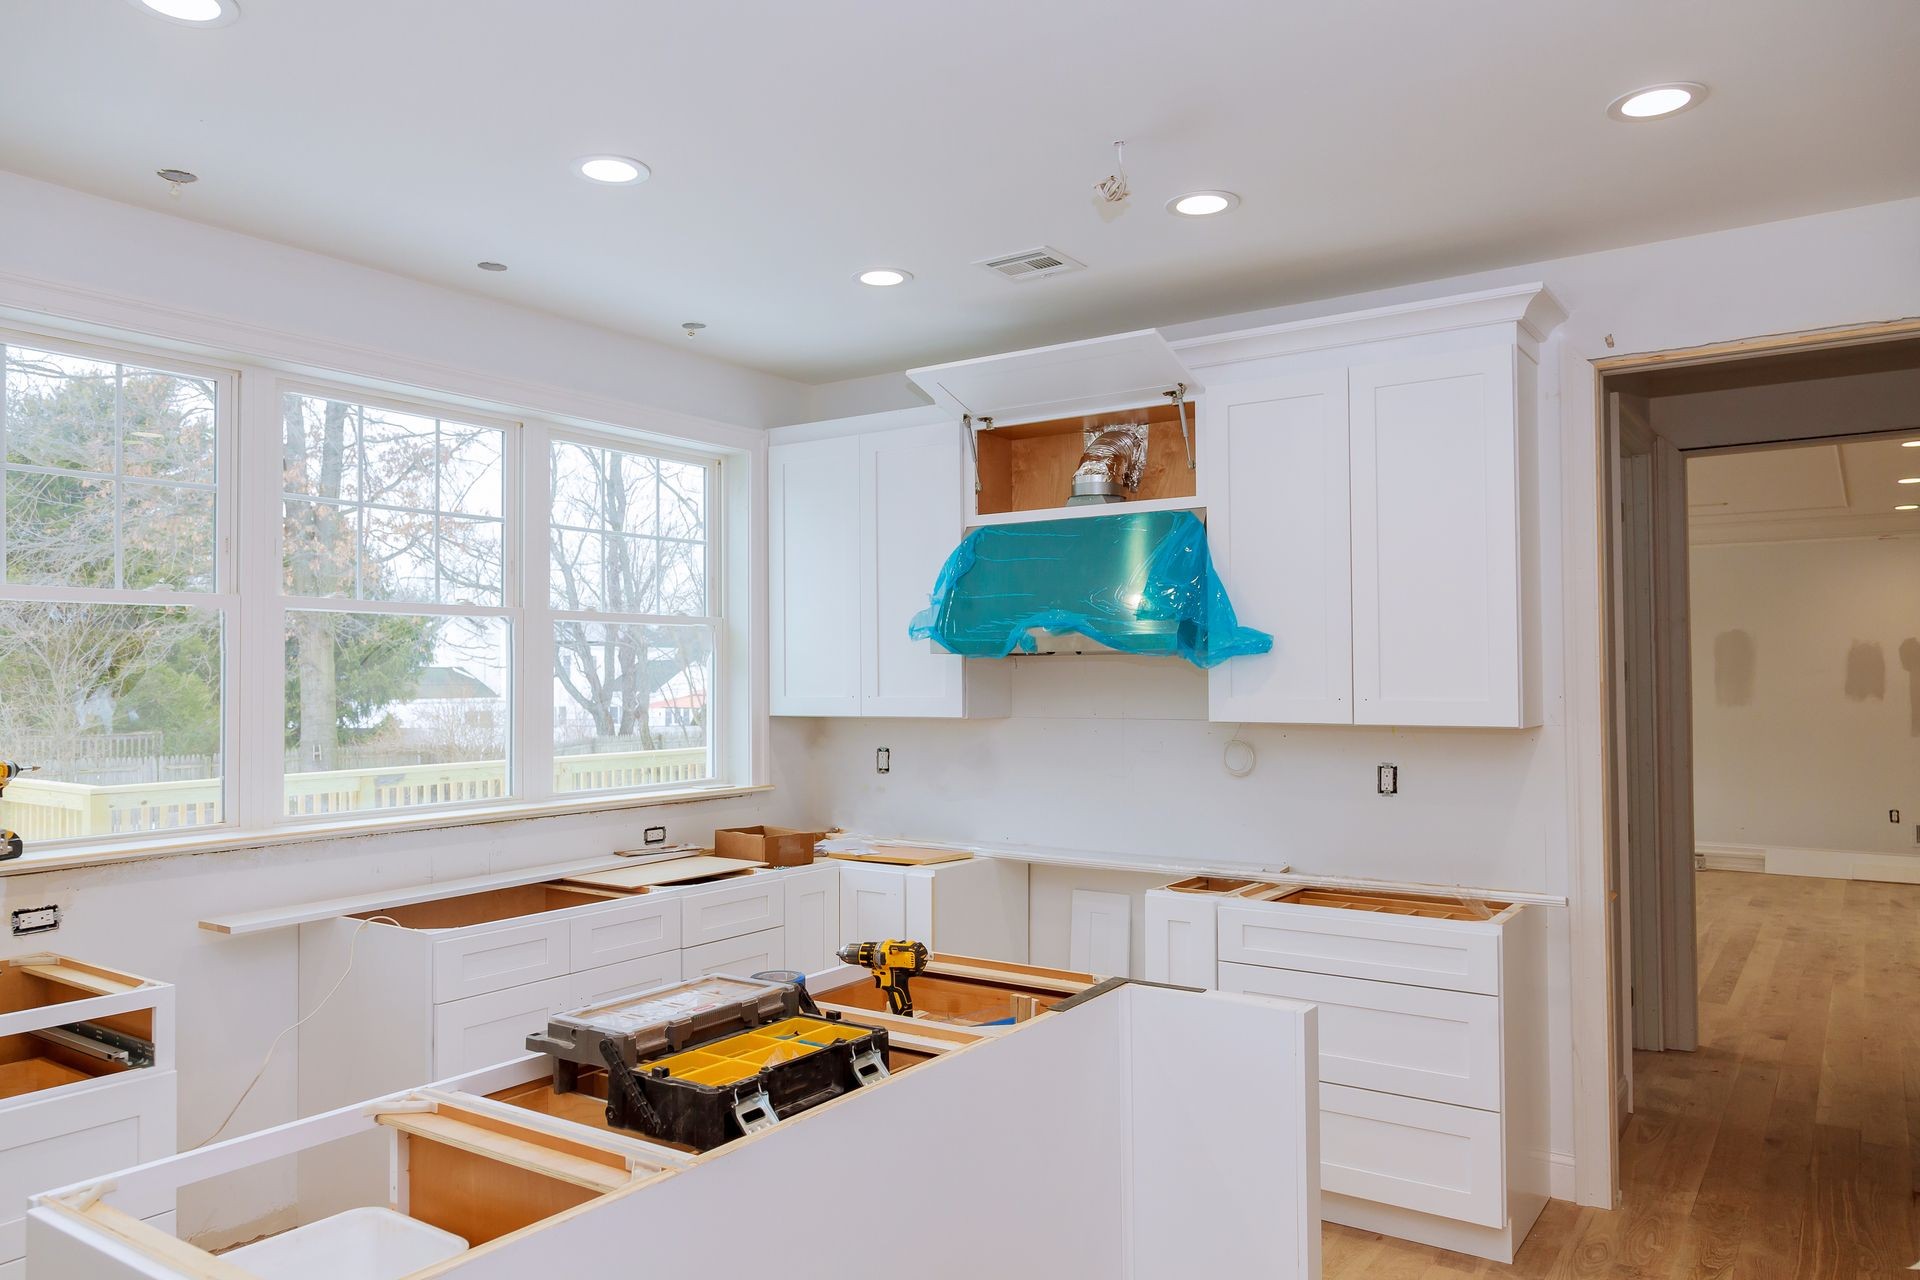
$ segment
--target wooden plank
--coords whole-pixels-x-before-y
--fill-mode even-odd
[[[259,1280],[254,1274],[233,1263],[200,1249],[141,1220],[103,1203],[96,1202],[82,1211],[56,1200],[44,1202],[51,1209],[78,1219],[87,1225],[117,1238],[130,1247],[170,1267],[191,1280]]]
[[[829,858],[847,861],[888,865],[916,866],[931,865],[970,860],[974,855],[965,850],[928,848],[916,846],[881,845],[875,845],[870,852],[835,852],[827,854]]]
[[[448,1115],[434,1113],[400,1112],[377,1114],[376,1122],[404,1133],[492,1159],[502,1163],[602,1193],[623,1188],[632,1178],[622,1158],[617,1170],[600,1161],[490,1129],[486,1129]]]
[[[1022,989],[1071,995],[1080,993],[1100,980],[1096,975],[1062,971],[1051,971],[1034,967],[987,961],[965,961],[936,954],[929,962],[926,972],[932,975],[1005,986],[1011,989]]]
[[[390,890],[312,901],[265,910],[204,919],[197,923],[205,931],[238,936],[292,927],[305,923],[398,907],[469,893],[521,886],[626,865],[627,859],[607,856],[520,869],[514,871],[415,884]]]
[[[62,959],[48,962],[16,963],[15,968],[24,973],[67,986],[101,995],[113,995],[138,989],[145,984],[143,980],[115,974],[71,961]]]
[[[576,874],[560,877],[565,883],[631,891],[636,889],[665,886],[694,880],[730,878],[748,874],[755,868],[763,868],[768,864],[749,860],[703,854],[677,859],[663,863]]]

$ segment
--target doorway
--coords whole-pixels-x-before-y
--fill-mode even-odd
[[[1753,697],[1755,636],[1732,624],[1701,638],[1693,627],[1692,544],[1706,528],[1708,543],[1920,537],[1920,443],[1905,473],[1885,461],[1920,439],[1920,324],[1902,323],[1601,363],[1604,442],[1608,664],[1612,674],[1609,742],[1612,828],[1609,890],[1616,908],[1615,1081],[1621,1126],[1634,1108],[1633,1053],[1691,1052],[1700,1045],[1701,948],[1696,899],[1696,862],[1723,869],[1738,860],[1721,833],[1747,787],[1779,785],[1768,779],[1710,770],[1708,830],[1696,830],[1695,673],[1708,682],[1711,742],[1718,752],[1727,742],[1719,704]],[[1898,636],[1883,637],[1876,669],[1871,639],[1844,658],[1861,669],[1851,676],[1835,667],[1834,697],[1850,688],[1889,695],[1901,679]],[[1915,477],[1911,503],[1895,485]],[[1825,468],[1815,484],[1804,471]],[[1910,654],[1920,669],[1920,640]]]

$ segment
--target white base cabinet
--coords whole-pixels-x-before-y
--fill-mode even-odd
[[[0,1068],[0,1279],[24,1276],[27,1197],[59,1185],[104,1176],[120,1168],[173,1155],[177,1139],[177,1079],[174,1067],[174,990],[170,985],[96,967],[60,955],[19,956],[0,964],[0,1045],[9,1050]],[[79,1023],[93,1024],[149,1042],[154,1049],[151,1065],[123,1069],[53,1043],[33,1033]],[[172,1196],[149,1191],[126,1206],[126,1211],[144,1219],[171,1213]]]
[[[525,1053],[524,1042],[557,1012],[700,974],[790,968],[816,973],[832,967],[839,912],[838,865],[818,861],[808,866],[765,870],[705,885],[659,887],[644,893],[604,896],[558,884],[530,884],[315,920],[300,924],[300,1014],[313,1017],[300,1028],[299,1105],[307,1116],[413,1082],[469,1071]],[[799,924],[794,947],[785,942],[790,908]],[[318,1007],[337,982],[342,986],[322,1008]]]
[[[1546,1018],[1540,912],[1492,903],[1490,918],[1430,918],[1402,913],[1420,899],[1395,894],[1313,890],[1225,881],[1220,892],[1151,891],[1147,896],[1148,978],[1311,1004],[1318,1009],[1320,1158],[1325,1219],[1508,1263],[1548,1199]],[[1443,900],[1429,900],[1462,917],[1475,914]],[[1204,975],[1211,950],[1215,975]]]
[[[1028,864],[1014,860],[976,856],[965,860],[924,866],[900,866],[842,861],[839,865],[839,930],[842,943],[896,939],[918,940],[937,952],[1026,963],[1029,958]]]

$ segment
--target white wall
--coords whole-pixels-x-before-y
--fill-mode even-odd
[[[724,364],[681,345],[669,346],[488,299],[479,280],[473,293],[452,290],[0,171],[0,311],[56,314],[87,323],[141,329],[158,337],[363,377],[388,378],[412,388],[487,399],[501,405],[729,442],[701,425],[763,426],[800,415],[807,389],[784,379]]]
[[[1842,867],[1848,851],[1912,855],[1920,872],[1920,671],[1920,536],[1695,546],[1691,552],[1696,834],[1700,843],[1831,851],[1816,857]],[[1901,810],[1902,823],[1890,823],[1888,810]]]

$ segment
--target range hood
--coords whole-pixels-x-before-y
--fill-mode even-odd
[[[910,634],[958,655],[998,659],[1020,653],[1079,651],[1096,648],[1131,654],[1176,656],[1205,669],[1235,656],[1268,652],[1273,637],[1239,624],[1224,587],[1212,569],[1204,524],[1190,511],[1155,511],[987,526],[972,531],[949,557],[936,582],[929,607],[912,621]]]

